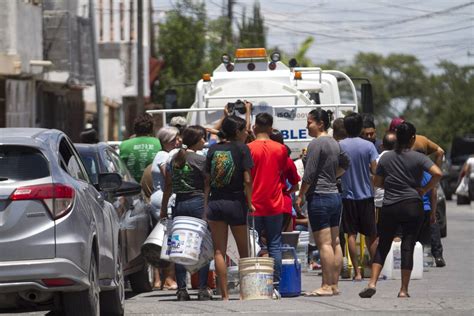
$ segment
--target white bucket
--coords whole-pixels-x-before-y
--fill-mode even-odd
[[[162,246],[160,258],[161,260],[170,261],[170,257],[169,257],[171,249],[171,233],[173,221],[169,218],[166,222],[166,229],[164,237],[164,241]]]
[[[401,279],[401,242],[399,241],[397,242],[393,242],[390,250],[386,258],[381,274],[388,279]],[[423,248],[421,243],[417,242],[415,246],[413,257],[413,268],[410,279],[422,279],[423,275]]]
[[[157,224],[148,237],[141,248],[142,257],[143,256],[147,262],[155,267],[158,267],[161,256],[162,247],[165,242],[164,242],[166,230],[166,220],[162,220]]]
[[[240,298],[243,300],[249,300],[272,299],[273,293],[273,274],[274,258],[255,257],[257,258],[241,258],[239,261],[240,289]]]
[[[203,238],[201,245],[201,250],[198,261],[195,265],[191,265],[185,266],[186,270],[192,274],[200,269],[211,261],[212,261],[214,257],[214,253],[213,244],[210,231],[206,229],[206,232]]]
[[[199,256],[201,249],[202,240],[207,230],[207,223],[203,220],[197,218],[184,216],[174,217],[171,235],[171,243],[170,260],[178,264],[185,265],[195,265],[199,260]]]

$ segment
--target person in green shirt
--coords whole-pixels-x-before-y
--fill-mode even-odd
[[[120,146],[120,158],[124,161],[132,175],[138,183],[140,183],[143,173],[146,167],[153,162],[153,160],[157,152],[161,150],[161,145],[159,140],[152,136],[153,132],[153,120],[151,116],[147,114],[143,114],[135,118],[134,123],[134,129],[135,137],[122,142]]]

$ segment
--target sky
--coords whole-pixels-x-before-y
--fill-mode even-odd
[[[358,52],[374,52],[386,56],[391,53],[414,54],[430,72],[437,72],[436,64],[443,58],[459,65],[474,65],[474,1],[450,0],[368,0],[362,1],[346,0],[259,0],[267,29],[267,47],[277,47],[292,56],[304,40],[309,36],[313,36],[315,40],[307,55],[316,65],[325,63],[329,59],[350,62]],[[221,15],[227,0],[205,0],[208,18],[215,18]],[[234,11],[235,20],[240,21],[244,10],[250,15],[255,0],[235,0]],[[155,18],[162,20],[166,11],[172,9],[175,1],[171,0],[154,0]]]

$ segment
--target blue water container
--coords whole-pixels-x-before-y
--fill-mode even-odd
[[[292,253],[293,258],[289,259],[283,259],[282,262],[281,274],[279,287],[279,291],[282,297],[295,297],[301,295],[301,266],[298,261],[296,253],[295,248],[291,247],[282,247],[282,252],[288,251]]]

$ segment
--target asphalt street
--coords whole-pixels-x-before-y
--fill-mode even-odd
[[[370,299],[360,299],[358,293],[366,284],[366,279],[362,282],[355,282],[343,279],[340,283],[341,295],[331,297],[308,297],[284,298],[278,301],[271,300],[255,301],[240,301],[237,295],[233,295],[231,301],[225,302],[217,300],[200,302],[196,300],[196,295],[192,295],[192,301],[186,302],[176,302],[175,291],[156,291],[135,296],[128,292],[126,303],[126,315],[204,315],[208,314],[219,315],[241,314],[262,315],[288,315],[292,314],[305,315],[323,314],[328,315],[377,315],[381,314],[388,315],[474,315],[474,239],[472,235],[474,228],[474,203],[469,206],[458,206],[452,201],[447,203],[448,231],[448,236],[442,239],[447,266],[443,268],[430,268],[423,276],[423,280],[411,280],[409,292],[412,298],[406,299],[396,298],[400,284],[400,280],[384,280],[379,282],[376,295]],[[319,286],[322,278],[315,273],[303,273],[303,291],[311,291]],[[25,315],[44,315],[48,313],[25,313]]]

